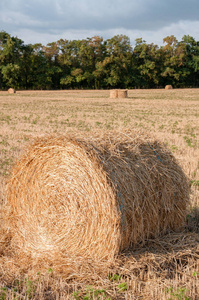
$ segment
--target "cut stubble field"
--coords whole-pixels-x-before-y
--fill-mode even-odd
[[[93,273],[92,265],[87,267],[87,272],[74,267],[74,276],[64,278],[59,271],[50,265],[46,264],[46,273],[34,268],[34,262],[26,269],[21,269],[19,263],[12,257],[7,240],[0,238],[0,299],[199,299],[199,154],[199,89],[181,89],[161,90],[128,90],[128,98],[120,99],[109,99],[109,90],[73,90],[51,91],[18,91],[13,95],[0,91],[0,220],[2,220],[2,208],[6,201],[6,182],[10,175],[12,167],[28,144],[36,137],[54,134],[61,135],[76,131],[82,134],[100,130],[105,132],[111,130],[135,129],[151,133],[170,149],[189,178],[191,187],[191,200],[189,210],[187,214],[187,222],[181,232],[175,233],[171,232],[164,236],[154,240],[147,241],[146,245],[125,253],[116,259],[116,264],[107,270],[98,267]]]

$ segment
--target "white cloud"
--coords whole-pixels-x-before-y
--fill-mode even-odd
[[[104,40],[112,37],[116,35],[121,34],[127,35],[130,39],[133,46],[135,43],[135,39],[139,38],[143,38],[147,43],[152,43],[160,45],[164,44],[163,43],[163,39],[167,36],[173,35],[180,41],[184,35],[190,35],[199,41],[199,21],[191,22],[186,21],[182,22],[174,23],[168,26],[159,29],[155,31],[151,30],[131,30],[123,28],[118,28],[106,30],[72,30],[52,30],[52,28],[50,32],[43,32],[26,29],[17,30],[12,34],[18,37],[23,40],[26,44],[31,43],[41,43],[45,45],[50,42],[54,42],[62,38],[64,39],[73,40],[84,39],[98,35],[99,36],[103,36]]]
[[[32,43],[41,42],[44,44],[63,38],[72,39],[80,39],[97,35],[102,36],[106,39],[118,34],[125,34],[130,37],[132,44],[137,37],[141,37],[147,41],[161,44],[164,37],[173,34],[180,40],[183,35],[188,34],[197,39],[199,38],[199,1],[197,0],[138,0],[40,0],[0,0],[0,30],[4,30],[12,35],[16,35],[27,43]]]
[[[39,26],[43,26],[44,24],[44,22],[35,19],[25,15],[19,12],[11,11],[5,14],[4,12],[4,14],[0,12],[0,18],[2,23],[6,23],[8,27],[13,28],[25,27],[29,27],[35,28]]]

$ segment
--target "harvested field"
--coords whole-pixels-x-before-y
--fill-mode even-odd
[[[76,132],[82,135],[92,135],[92,131],[102,131],[106,134],[112,130],[122,131],[126,129],[132,128],[139,132],[145,131],[152,132],[158,140],[165,144],[173,154],[189,179],[192,192],[191,197],[191,202],[183,229],[179,232],[170,232],[163,236],[148,240],[145,245],[139,245],[135,248],[118,255],[113,264],[95,263],[90,259],[86,260],[62,257],[62,261],[60,265],[60,256],[55,258],[54,263],[46,258],[45,263],[38,257],[26,257],[11,248],[10,233],[8,228],[1,228],[0,253],[0,284],[2,289],[0,295],[7,299],[13,299],[14,293],[20,299],[144,299],[198,299],[199,289],[199,240],[198,236],[199,228],[199,139],[199,89],[180,89],[168,90],[129,90],[127,99],[109,99],[110,91],[19,91],[11,96],[6,92],[0,92],[0,194],[1,208],[6,205],[6,183],[10,175],[11,169],[16,159],[23,153],[23,149],[37,136],[43,137],[47,134],[57,135]],[[3,216],[1,211],[1,221]]]

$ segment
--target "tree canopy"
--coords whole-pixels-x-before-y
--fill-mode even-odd
[[[73,40],[61,39],[55,42],[50,43],[45,46],[40,43],[26,45],[19,37],[14,37],[3,30],[0,34],[0,89],[6,89],[10,87],[17,89],[70,89],[74,88],[85,89],[133,88],[159,88],[169,84],[175,87],[199,87],[199,43],[192,37],[186,34],[179,42],[174,35],[165,37],[163,41],[163,46],[159,46],[152,43],[148,44],[142,38],[136,39],[134,48],[131,44],[130,39],[125,35],[118,35],[106,40],[98,36],[81,40]]]

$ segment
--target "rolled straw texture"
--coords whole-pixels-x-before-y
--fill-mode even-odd
[[[118,98],[127,98],[128,96],[128,90],[118,90]]]
[[[40,138],[30,145],[26,152],[16,164],[13,170],[13,174],[8,183],[7,198],[10,207],[9,211],[8,224],[12,232],[13,242],[20,251],[24,251],[34,256],[40,256],[62,254],[70,256],[78,256],[100,260],[105,259],[110,260],[121,251],[149,239],[164,233],[169,230],[177,230],[182,226],[186,213],[186,207],[189,200],[189,188],[188,181],[181,168],[172,154],[162,144],[145,134],[134,131],[126,131],[124,132],[109,132],[87,137],[68,136]]]
[[[9,94],[13,94],[16,93],[16,90],[12,88],[9,88],[8,91]]]
[[[173,89],[172,85],[166,85],[165,88],[167,90]]]
[[[110,90],[110,98],[118,98],[118,90],[116,89],[112,90]]]

